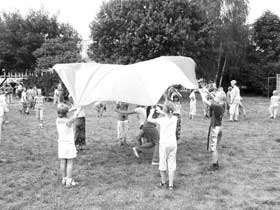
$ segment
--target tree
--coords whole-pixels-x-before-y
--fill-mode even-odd
[[[216,73],[214,79],[215,77],[215,82],[221,86],[224,75],[228,80],[232,78],[239,78],[242,73],[242,66],[244,62],[244,58],[246,53],[246,48],[248,41],[249,29],[246,24],[246,20],[248,13],[248,0],[218,0],[214,1],[208,0],[194,0],[190,2],[199,6],[203,9],[207,17],[210,21],[208,26],[209,28],[209,37],[211,41],[211,47],[209,53],[210,58],[208,66],[212,66]]]
[[[68,24],[60,24],[58,29],[59,33],[57,37],[52,39],[48,39],[43,43],[41,47],[34,51],[33,54],[36,59],[36,71],[39,72],[42,70],[46,70],[50,68],[54,65],[58,63],[68,63],[81,62],[80,48],[79,44],[81,40],[78,33]]]
[[[36,66],[36,57],[34,52],[42,46],[46,42],[52,43],[58,39],[61,44],[67,43],[65,49],[68,52],[70,47],[72,51],[74,45],[79,42],[78,33],[73,28],[68,25],[58,23],[56,16],[49,16],[48,12],[43,10],[35,11],[31,10],[26,17],[21,16],[19,12],[7,13],[2,13],[0,21],[0,69],[4,68],[10,71],[34,71]],[[70,57],[74,61],[72,54],[67,56]],[[74,48],[78,50],[78,47]]]
[[[275,76],[275,74],[280,74],[280,18],[276,15],[269,11],[266,11],[260,18],[256,20],[252,27],[252,33],[250,45],[248,49],[247,56],[248,68],[251,70],[248,73],[248,86],[253,90],[258,90],[265,95],[267,92],[267,77],[271,76]]]
[[[98,62],[115,63],[124,64],[133,63],[153,58],[164,55],[179,55],[188,56],[194,58],[197,62],[205,57],[209,43],[208,37],[207,20],[204,14],[197,5],[191,4],[187,1],[183,0],[167,0],[159,1],[155,0],[147,1],[142,0],[138,1],[130,0],[124,1],[118,0],[114,0],[107,3],[104,3],[96,19],[90,24],[91,36],[93,42],[89,49],[90,58]],[[198,74],[204,74],[203,70],[199,67]]]

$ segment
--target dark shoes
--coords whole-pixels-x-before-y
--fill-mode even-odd
[[[219,166],[218,161],[217,163],[213,163],[209,168],[209,171],[215,171],[219,170]]]

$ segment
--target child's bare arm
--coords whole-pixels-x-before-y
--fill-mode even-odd
[[[155,110],[153,107],[150,111],[150,113],[147,119],[148,122],[156,123],[156,120],[152,118],[153,114],[154,114]]]

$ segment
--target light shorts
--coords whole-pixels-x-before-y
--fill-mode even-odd
[[[126,138],[127,137],[128,129],[129,129],[128,124],[128,120],[124,120],[126,121],[117,121],[117,137],[118,139],[122,138]]]
[[[41,120],[42,122],[43,118],[43,109],[36,109],[36,118]]]
[[[222,135],[222,127],[220,126],[214,126],[216,127],[212,127],[211,130],[211,139],[209,143],[209,147],[211,152],[213,152],[217,150],[217,146],[219,143],[221,139]]]
[[[58,145],[58,157],[61,159],[71,159],[76,158],[77,154],[77,151],[74,143],[64,142],[59,142]]]
[[[162,171],[175,171],[176,169],[176,159],[177,145],[164,145],[160,144],[159,147],[159,170]]]

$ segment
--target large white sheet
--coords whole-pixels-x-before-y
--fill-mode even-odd
[[[134,104],[145,105],[153,105],[157,104],[165,90],[171,85],[180,84],[186,88],[190,89],[194,89],[198,87],[195,72],[195,63],[191,58],[180,56],[164,56],[159,58],[128,65],[118,65],[90,63],[56,64],[53,68],[58,74],[73,98],[75,104],[82,106],[97,101],[120,101]]]

